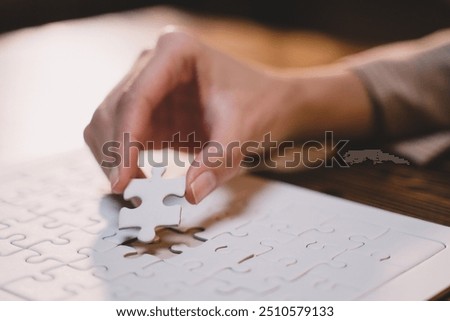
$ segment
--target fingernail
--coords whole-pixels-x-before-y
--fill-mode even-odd
[[[217,182],[215,175],[211,172],[209,171],[205,171],[196,178],[190,185],[194,199],[195,203],[198,203],[204,198],[211,192],[216,188]]]
[[[111,171],[109,177],[109,178],[111,185],[111,190],[114,194],[115,192],[115,188],[117,185],[119,181],[119,168],[117,167],[113,167]]]

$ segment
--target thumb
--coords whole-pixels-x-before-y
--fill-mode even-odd
[[[235,148],[230,148],[231,144],[226,145],[215,142],[209,142],[196,157],[194,161],[191,165],[187,173],[186,182],[186,199],[193,204],[197,204],[219,186],[242,172],[241,163],[243,156],[237,145]]]

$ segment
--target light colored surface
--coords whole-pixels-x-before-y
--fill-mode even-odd
[[[91,299],[138,300],[246,300],[285,300],[428,299],[449,286],[450,250],[450,228],[395,214],[281,183],[243,176],[218,189],[197,206],[184,203],[182,230],[196,227],[206,230],[197,234],[206,242],[189,243],[180,238],[174,243],[161,243],[161,250],[177,252],[171,256],[161,257],[127,246],[109,240],[118,230],[118,217],[121,206],[117,198],[105,195],[109,185],[87,151],[79,151],[30,166],[3,171],[0,198],[0,292],[10,293],[8,297],[34,300]],[[64,209],[63,202],[52,202],[58,198],[66,199],[68,207]],[[60,211],[67,212],[63,215],[54,215]],[[18,213],[18,220],[14,220],[14,212]],[[74,214],[78,219],[66,219]],[[70,200],[76,200],[76,208]]]

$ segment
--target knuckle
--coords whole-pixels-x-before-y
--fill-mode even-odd
[[[104,128],[107,122],[107,117],[104,109],[100,108],[98,108],[94,113],[89,124],[84,128],[83,134],[84,140],[88,143],[93,140],[95,133],[98,129]]]
[[[152,50],[150,49],[145,49],[143,50],[142,50],[139,56],[139,58],[144,58],[149,56],[152,52]]]
[[[83,132],[83,136],[84,140],[88,145],[91,142],[92,138],[92,129],[90,124],[88,124],[85,128]]]
[[[195,43],[197,42],[196,39],[185,30],[177,27],[170,26],[165,28],[159,38],[158,37],[157,47],[162,48],[178,48],[176,49],[185,48],[192,48]]]

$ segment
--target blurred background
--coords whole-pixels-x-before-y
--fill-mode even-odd
[[[373,1],[351,0],[286,0],[270,1],[248,0],[218,0],[214,1],[202,0],[191,1],[171,0],[166,1],[144,0],[28,0],[0,0],[0,32],[56,21],[90,16],[108,12],[114,12],[156,5],[168,5],[198,13],[246,18],[275,27],[308,29],[320,31],[356,41],[369,42],[385,42],[418,37],[438,29],[450,26],[450,0],[381,0]]]

